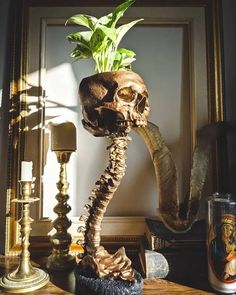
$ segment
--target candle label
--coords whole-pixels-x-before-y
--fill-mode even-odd
[[[236,282],[236,216],[229,214],[221,215],[220,221],[216,223],[214,227],[212,225],[209,229],[208,244],[209,266],[217,279],[222,282],[228,284]]]

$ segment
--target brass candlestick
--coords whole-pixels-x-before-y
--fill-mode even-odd
[[[55,151],[57,158],[58,163],[60,163],[60,170],[59,181],[57,185],[59,192],[56,196],[58,203],[54,208],[54,212],[59,216],[53,221],[53,226],[56,230],[55,234],[51,236],[52,250],[52,254],[48,257],[47,266],[49,269],[58,270],[72,269],[75,265],[75,257],[69,254],[69,248],[72,240],[71,235],[66,230],[71,226],[71,222],[68,218],[66,214],[70,212],[71,208],[67,203],[69,196],[67,193],[67,190],[69,186],[67,179],[66,165],[69,161],[72,151]]]
[[[32,181],[20,181],[22,198],[15,199],[11,202],[20,203],[23,205],[22,217],[19,221],[21,228],[21,243],[22,251],[20,255],[20,260],[19,265],[16,270],[0,278],[0,288],[5,291],[13,293],[23,293],[32,291],[40,288],[47,284],[49,280],[49,276],[43,270],[33,267],[30,262],[30,253],[28,249],[30,244],[29,239],[31,228],[30,224],[34,221],[30,216],[30,204],[36,202],[34,201],[39,201],[39,198],[31,198]]]

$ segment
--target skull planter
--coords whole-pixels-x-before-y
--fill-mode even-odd
[[[83,124],[86,129],[96,136],[108,136],[116,134],[121,134],[128,133],[132,127],[145,126],[147,123],[147,117],[149,112],[148,93],[143,80],[139,75],[131,71],[122,71],[108,72],[101,73],[89,77],[82,80],[79,92],[81,100],[83,117],[84,117]]]
[[[147,118],[149,111],[148,95],[146,87],[141,77],[137,74],[131,71],[118,71],[100,73],[86,78],[81,81],[79,92],[82,106],[83,120],[83,126],[95,136],[105,136],[110,138],[111,142],[107,149],[109,150],[109,164],[100,178],[96,183],[89,198],[90,202],[83,207],[88,212],[88,216],[83,214],[79,219],[85,222],[85,227],[80,227],[80,231],[84,233],[84,242],[85,254],[75,271],[77,286],[77,292],[80,294],[142,294],[142,278],[139,273],[132,269],[130,260],[126,255],[123,247],[114,254],[109,254],[100,244],[101,236],[100,236],[102,220],[108,205],[119,185],[125,173],[125,152],[131,139],[128,135],[132,127],[138,127],[147,125]]]

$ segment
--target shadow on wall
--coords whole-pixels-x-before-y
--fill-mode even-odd
[[[6,203],[8,175],[7,176],[8,158],[8,147],[9,143],[8,132],[9,106],[10,101],[8,96],[9,92],[10,77],[9,64],[11,50],[9,50],[10,46],[10,38],[8,38],[10,31],[11,26],[10,13],[10,9],[11,1],[0,0],[0,33],[1,37],[0,48],[0,157],[1,161],[0,178],[1,179],[0,186],[0,230],[1,235],[0,244],[0,253],[4,253],[5,249],[5,235],[4,235],[6,227]]]

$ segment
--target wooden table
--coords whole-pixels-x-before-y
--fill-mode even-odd
[[[154,279],[145,279],[144,282],[143,295],[147,295],[152,294],[159,295],[163,294],[167,295],[184,293],[185,294],[217,294],[212,292],[210,292],[189,287],[179,284],[171,282],[166,280],[153,278]],[[44,287],[36,291],[29,293],[36,295],[45,295],[62,294],[60,295],[69,294],[73,294],[75,286],[75,280],[73,272],[49,272],[50,278],[50,282]],[[18,263],[18,258],[14,257],[5,257],[0,254],[0,275],[7,273],[15,269]],[[45,258],[37,258],[32,261],[33,266],[40,267],[45,265]],[[0,294],[11,294],[7,293],[0,291]]]

